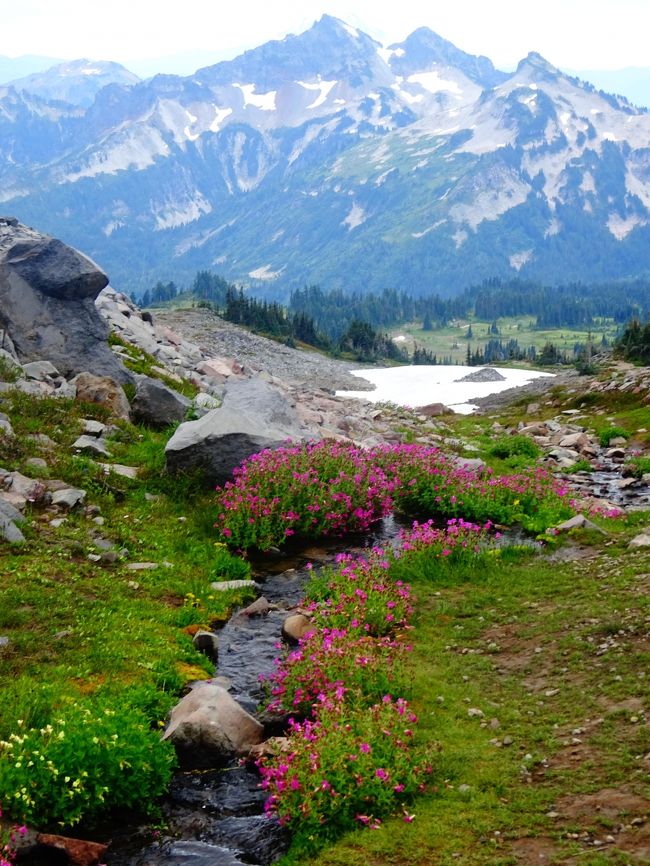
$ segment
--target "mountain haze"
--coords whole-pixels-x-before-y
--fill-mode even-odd
[[[135,84],[111,83],[99,90],[87,108],[8,86],[0,87],[0,195],[4,210],[62,237],[99,261],[119,288],[137,293],[159,279],[189,280],[198,269],[207,268],[277,297],[306,282],[362,290],[395,286],[418,294],[435,290],[449,295],[488,276],[527,276],[553,282],[623,277],[650,271],[650,114],[567,75],[533,52],[511,73],[499,72],[488,58],[469,55],[425,27],[386,49],[362,32],[328,15],[304,33],[269,43],[185,77],[162,75]]]

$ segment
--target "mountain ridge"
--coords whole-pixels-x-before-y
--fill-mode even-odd
[[[623,99],[602,94],[532,52],[510,74],[497,70],[487,58],[467,54],[425,27],[387,48],[336,18],[324,16],[304,33],[276,40],[185,77],[162,75],[128,86],[114,82],[99,91],[85,110],[0,88],[0,174],[4,207],[86,249],[112,273],[120,288],[138,293],[159,278],[185,280],[206,266],[266,294],[285,298],[291,289],[311,281],[358,290],[395,286],[420,295],[434,290],[447,295],[487,276],[525,276],[550,281],[622,277],[650,271],[648,248],[650,216],[650,117]],[[34,143],[36,128],[48,146],[42,153]]]

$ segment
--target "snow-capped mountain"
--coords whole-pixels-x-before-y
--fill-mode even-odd
[[[98,91],[109,84],[132,85],[138,82],[139,78],[124,67],[117,63],[104,61],[90,61],[85,59],[59,63],[43,71],[33,73],[21,78],[9,81],[8,84],[19,91],[26,91],[47,100],[63,101],[76,105],[87,107],[91,105]]]
[[[435,290],[450,293],[490,276],[526,275],[554,282],[628,275],[650,270],[650,115],[561,72],[538,55],[530,54],[511,75],[498,71],[487,58],[469,55],[424,27],[399,44],[384,47],[359,30],[327,15],[305,33],[269,43],[186,77],[162,75],[128,86],[113,83],[101,89],[88,109],[45,99],[11,87],[0,88],[0,196],[5,210],[54,233],[98,259],[121,289],[137,292],[159,279],[190,280],[198,269],[207,268],[279,295],[308,281],[360,290],[391,285],[419,293]]]

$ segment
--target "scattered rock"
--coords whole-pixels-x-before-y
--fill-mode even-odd
[[[155,569],[159,567],[159,563],[151,562],[133,562],[127,564],[126,569],[133,571],[140,571],[151,570]]]
[[[159,429],[166,427],[175,422],[183,421],[192,405],[191,401],[181,394],[173,390],[159,380],[145,376],[139,376],[137,380],[136,393],[131,408],[134,419],[143,424]]]
[[[71,509],[79,505],[83,504],[86,496],[86,491],[82,489],[72,488],[66,488],[56,491],[52,495],[52,505],[60,506]]]
[[[454,414],[452,409],[451,409],[444,404],[439,402],[437,403],[433,403],[415,408],[418,413],[427,418]]]
[[[71,447],[76,450],[82,452],[105,457],[111,456],[107,446],[106,441],[100,438],[83,434],[76,439]]]
[[[131,479],[136,479],[138,476],[138,467],[129,466],[120,464],[108,463],[99,463],[98,465],[103,469],[106,474],[112,472],[123,477]]]
[[[172,711],[169,725],[163,735],[163,739],[171,739],[184,758],[201,766],[210,766],[234,755],[246,755],[252,746],[261,742],[263,738],[263,726],[237,703],[224,688],[209,684],[204,684],[187,694]]]
[[[229,581],[213,582],[209,585],[216,591],[226,591],[244,589],[258,589],[259,585],[253,580],[231,580]]]
[[[633,548],[645,547],[650,546],[650,528],[644,530],[630,541],[628,547]]]
[[[310,631],[314,628],[313,624],[309,617],[300,613],[296,613],[290,615],[284,620],[281,633],[283,638],[287,643],[296,644]]]
[[[95,866],[100,863],[108,847],[104,844],[51,834],[39,833],[36,838],[37,843],[44,846],[64,851],[71,866]]]
[[[89,372],[82,372],[73,380],[76,386],[76,399],[83,402],[100,404],[108,408],[114,417],[123,420],[130,420],[130,407],[123,389],[120,384],[111,377],[95,375]]]
[[[192,643],[196,650],[203,653],[216,663],[218,655],[218,646],[219,648],[218,636],[212,632],[204,630],[200,630],[193,636]]]
[[[0,513],[0,539],[8,542],[12,544],[25,542],[25,538],[23,534],[13,521],[8,518],[4,514]]]
[[[578,514],[553,528],[561,532],[568,532],[574,529],[579,528],[594,530],[605,535],[607,533],[582,514]]]

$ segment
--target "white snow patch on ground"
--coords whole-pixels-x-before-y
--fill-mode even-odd
[[[284,267],[276,271],[272,271],[270,265],[266,265],[251,271],[248,275],[253,279],[265,281],[268,281],[276,279],[280,276],[284,269]]]
[[[530,261],[533,255],[533,249],[527,249],[527,250],[512,254],[509,259],[510,266],[516,270],[519,271],[523,265]]]
[[[362,399],[372,402],[392,402],[398,405],[416,407],[438,402],[445,404],[460,414],[470,414],[476,407],[471,400],[523,385],[534,379],[553,375],[527,369],[495,368],[505,377],[504,381],[481,383],[456,381],[480,368],[458,365],[408,366],[351,371],[354,375],[369,381],[377,387],[375,391],[336,391],[337,395]]]
[[[409,104],[416,104],[424,101],[424,95],[421,93],[414,95],[410,94],[408,91],[401,89],[397,85],[393,85],[393,89],[395,89],[399,97],[403,100]]]
[[[362,224],[366,219],[366,215],[363,207],[354,202],[348,215],[341,223],[341,225],[348,225],[348,230],[352,230]]]
[[[392,338],[393,342],[398,343],[402,343],[406,342],[407,339],[405,335],[398,335]]]
[[[276,108],[276,101],[277,91],[274,90],[259,94],[255,93],[255,84],[250,84],[242,85],[235,82],[234,86],[240,89],[243,95],[245,107],[252,106],[265,111],[274,111]]]
[[[623,240],[635,227],[647,224],[648,222],[637,215],[631,215],[626,217],[622,217],[617,213],[611,213],[607,222],[607,227],[617,240]]]
[[[454,239],[456,249],[458,249],[464,244],[468,237],[468,233],[462,229],[458,229],[452,236],[453,241]]]
[[[438,72],[434,70],[427,72],[415,73],[409,76],[407,80],[409,83],[418,84],[431,93],[435,93],[441,91],[449,91],[458,95],[462,95],[462,90],[457,82],[447,79],[442,78]]]
[[[215,112],[215,116],[208,129],[213,132],[217,132],[226,118],[233,113],[232,108],[220,108],[216,105],[214,106]]]

